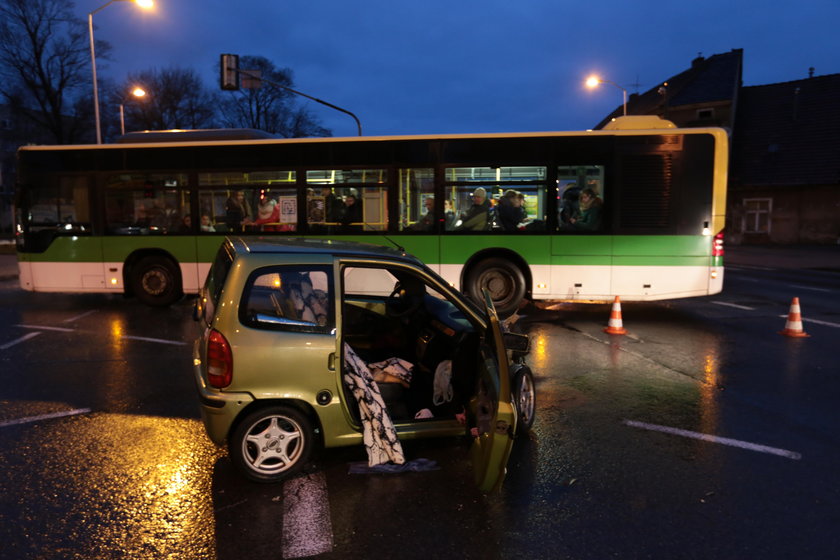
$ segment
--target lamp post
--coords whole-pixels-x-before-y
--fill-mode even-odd
[[[620,86],[612,81],[601,78],[595,75],[589,76],[586,81],[586,86],[592,89],[603,83],[609,84],[614,86],[621,90],[623,94],[623,115],[627,117],[627,93],[626,89]]]
[[[121,102],[119,106],[120,118],[121,134],[125,136],[125,122],[124,111],[125,97],[122,104]],[[143,98],[146,94],[145,90],[139,87],[135,87],[130,94],[137,98]]]
[[[96,136],[97,144],[102,144],[99,104],[98,89],[96,65],[93,19],[93,15],[104,9],[115,2],[122,1],[132,1],[142,8],[146,9],[150,8],[154,5],[153,0],[109,0],[108,2],[88,14],[88,21],[89,35],[92,70],[95,121],[96,129]]]

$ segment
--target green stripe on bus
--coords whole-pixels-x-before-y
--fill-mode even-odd
[[[524,245],[517,236],[489,235],[451,235],[447,236],[395,235],[389,236],[393,244],[383,235],[340,236],[340,239],[393,247],[395,243],[425,262],[446,265],[465,264],[477,253],[485,251],[505,250],[518,255],[530,266],[556,264],[572,266],[612,265],[617,266],[705,266],[720,265],[720,258],[711,258],[711,239],[705,236],[628,236],[528,235],[528,244]],[[168,236],[58,237],[45,253],[21,253],[18,258],[24,262],[124,262],[133,252],[147,250],[164,251],[170,254],[179,262],[212,262],[224,235],[203,235],[199,236]]]
[[[102,237],[103,258],[104,262],[124,262],[129,255],[138,251],[149,250],[163,251],[171,255],[179,262],[195,262],[196,254],[196,236],[165,236],[165,242],[157,241],[155,236],[123,236],[119,237]],[[215,247],[221,243],[221,237]]]

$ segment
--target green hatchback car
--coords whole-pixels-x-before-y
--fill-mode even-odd
[[[367,444],[371,403],[360,397],[350,375],[359,368],[368,371],[399,440],[427,437],[462,435],[470,439],[476,484],[485,492],[500,487],[515,434],[529,431],[535,416],[535,389],[531,370],[523,363],[529,340],[525,335],[503,331],[488,295],[482,309],[457,291],[417,259],[399,250],[371,245],[324,240],[229,237],[221,245],[196,304],[195,313],[201,332],[194,346],[194,372],[204,425],[212,442],[227,446],[232,463],[246,478],[259,482],[278,482],[300,471],[316,449]]]

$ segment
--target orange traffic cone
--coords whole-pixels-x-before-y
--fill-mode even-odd
[[[790,337],[806,337],[810,336],[803,330],[799,298],[794,296],[791,303],[788,316],[784,330],[778,333]]]
[[[604,329],[604,333],[621,335],[626,334],[627,331],[623,328],[620,299],[619,296],[615,296],[614,302],[612,306],[611,313],[608,323],[608,326]]]

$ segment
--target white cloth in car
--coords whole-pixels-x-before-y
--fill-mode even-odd
[[[379,362],[366,364],[376,382],[398,382],[407,388],[410,386],[414,365],[408,361],[395,357],[393,357]]]
[[[402,448],[392,421],[378,387],[368,367],[349,345],[344,343],[344,382],[358,402],[363,429],[363,440],[368,456],[368,463],[370,467],[391,462],[395,464],[403,464],[405,460]]]
[[[440,362],[436,368],[434,379],[433,392],[433,402],[435,406],[439,406],[446,402],[450,402],[453,397],[453,389],[451,384],[452,364],[451,360],[445,360]]]

